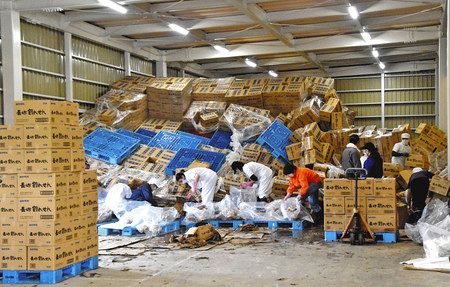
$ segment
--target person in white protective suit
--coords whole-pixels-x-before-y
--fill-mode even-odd
[[[201,201],[204,205],[209,202],[213,202],[214,195],[218,189],[218,177],[216,173],[212,170],[207,168],[200,167],[198,168],[193,168],[187,171],[182,170],[176,174],[176,181],[180,184],[188,184],[191,188],[191,193],[187,197],[188,201],[192,196],[199,201],[199,194],[201,197]]]
[[[250,162],[245,164],[239,161],[232,162],[232,168],[235,173],[239,170],[244,173],[247,178],[250,179],[250,186],[254,184],[258,184],[257,194],[259,201],[269,202],[271,201],[270,194],[272,193],[273,181],[273,171],[268,167],[262,164],[255,162]],[[248,186],[245,183],[244,186]]]
[[[405,165],[405,161],[411,152],[411,148],[409,144],[410,140],[410,134],[404,132],[401,136],[401,142],[395,144],[392,151],[392,155],[391,162],[394,164],[398,164],[402,166],[403,168]]]

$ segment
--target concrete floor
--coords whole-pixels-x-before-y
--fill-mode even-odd
[[[381,244],[368,246],[352,246],[340,243],[324,243],[319,230],[304,232],[299,239],[286,236],[274,238],[270,234],[265,242],[252,244],[227,243],[208,250],[169,250],[161,238],[152,239],[109,251],[100,257],[100,269],[85,273],[83,277],[76,277],[53,286],[180,286],[261,286],[376,286],[448,286],[450,275],[440,273],[402,270],[399,261],[422,257],[422,247],[410,242],[402,242],[395,244]],[[117,238],[115,244],[121,242],[122,238]],[[124,257],[124,253],[133,254]]]

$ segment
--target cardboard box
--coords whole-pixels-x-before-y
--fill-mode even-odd
[[[98,194],[96,190],[95,192],[93,192],[85,193],[81,194],[81,214],[85,215],[88,214],[98,214]]]
[[[12,246],[0,245],[0,270],[27,270],[27,246]]]
[[[98,185],[96,170],[87,170],[81,173],[81,178],[80,182],[81,186],[81,193],[86,193],[90,192],[97,191]]]
[[[358,197],[373,196],[373,178],[369,178],[362,180],[358,180]],[[356,184],[354,180],[351,180],[353,184],[353,185],[352,189],[355,190],[356,186]]]
[[[344,230],[346,226],[345,215],[341,214],[341,215],[332,214],[334,215],[326,214],[324,216],[324,231],[333,231],[340,232],[344,231]]]
[[[72,222],[68,220],[64,220],[62,221],[57,221],[49,222],[41,221],[29,222],[27,225],[27,246],[50,246],[60,244],[64,244],[73,240],[74,235],[74,231]]]
[[[400,165],[398,164],[388,163],[384,163],[383,166],[383,175],[387,177],[394,177],[394,178],[399,175],[399,173],[401,170],[402,169]]]
[[[426,165],[426,161],[423,155],[416,154],[412,154],[407,157],[405,161],[405,166],[412,169],[416,167],[419,167],[426,168],[427,164]]]
[[[394,197],[369,197],[365,200],[367,200],[367,214],[370,215],[380,215],[391,214],[396,215],[396,198]]]
[[[309,124],[307,124],[304,128],[304,129],[305,136],[312,136],[317,139],[320,139],[321,133],[322,133],[320,128],[317,122],[313,122]]]
[[[304,137],[302,141],[304,150],[314,150],[314,149],[320,152],[322,152],[323,148],[323,145],[313,136],[307,136],[309,137]]]
[[[0,197],[0,223],[7,223],[16,222],[18,217],[18,202],[17,198],[12,198]]]
[[[96,235],[94,236],[89,236],[85,238],[86,248],[86,258],[90,258],[96,256],[98,256],[98,236]]]
[[[200,122],[203,127],[208,127],[215,126],[219,121],[219,115],[215,112],[211,112],[213,113],[209,113],[200,115]]]
[[[323,143],[322,146],[323,146],[322,151],[323,159],[325,163],[331,162],[334,153],[334,149],[332,145],[328,143]]]
[[[24,163],[22,168],[23,172],[32,173],[62,172],[66,172],[71,170],[71,154],[70,149],[28,149],[24,151]]]
[[[71,173],[66,173],[67,177],[68,187],[68,195],[76,194],[80,194],[81,192],[81,174],[83,173],[77,172],[69,172]]]
[[[24,148],[24,140],[23,127],[19,125],[0,125],[0,149],[19,149]]]
[[[431,125],[425,123],[422,123],[416,128],[415,133],[418,134],[426,134],[430,131],[431,127]]]
[[[77,263],[85,260],[86,258],[87,260],[87,248],[86,239],[84,238],[74,239],[74,245],[75,259],[75,263]]]
[[[83,134],[84,136],[83,127],[78,125],[76,126],[72,126],[68,127],[69,131],[69,134],[71,138],[71,148],[78,149],[83,149]]]
[[[333,112],[331,116],[332,129],[335,130],[337,130],[342,129],[347,127],[345,115],[343,112]]]
[[[327,122],[331,122],[332,114],[333,112],[337,112],[341,111],[341,109],[340,100],[336,98],[332,98],[328,100],[328,101],[320,110],[320,120],[323,121]]]
[[[348,215],[352,215],[354,210],[354,201],[355,203],[354,197],[345,197],[345,214]],[[358,197],[358,210],[360,214],[364,217],[367,215],[367,211],[366,198],[364,197]]]
[[[288,186],[289,186],[289,177],[285,176],[277,176],[275,177],[274,177],[272,189],[272,194],[276,195],[277,196],[282,196],[284,197],[286,195]]]
[[[66,116],[66,120],[65,124],[73,126],[75,126],[79,125],[79,104],[74,102],[65,102],[66,105],[65,110]]]
[[[25,144],[25,148],[71,148],[72,140],[68,126],[62,125],[24,125],[23,128]]]
[[[12,150],[0,150],[0,173],[12,173],[10,174],[22,172],[23,168],[24,160],[24,152],[21,150],[14,150],[10,149]]]
[[[325,196],[353,196],[354,194],[353,181],[345,179],[325,179],[324,182],[324,192]]]
[[[96,214],[90,214],[82,217],[85,223],[86,227],[86,231],[85,233],[86,237],[89,237],[98,236],[97,231],[97,219],[98,215]]]
[[[75,172],[79,172],[84,171],[85,165],[85,156],[84,149],[71,149],[71,171]]]
[[[295,160],[301,158],[302,148],[302,144],[300,143],[296,143],[286,147],[286,150],[288,157],[289,160]]]
[[[68,191],[68,186],[67,175],[64,173],[48,173],[44,174],[18,174],[18,194],[19,198],[40,197],[51,197],[67,195]]]
[[[393,215],[367,215],[367,222],[372,232],[393,232],[397,231],[396,214],[391,214]]]
[[[74,246],[72,241],[67,243],[50,246],[42,247],[28,247],[28,270],[57,270],[74,263],[75,261]]]
[[[377,197],[395,197],[396,195],[396,182],[395,178],[385,178],[383,179],[373,179],[373,188],[374,196]]]
[[[429,190],[437,194],[444,195],[442,196],[447,196],[449,192],[450,186],[450,181],[447,180],[447,179],[434,175],[430,183],[430,187]]]
[[[79,217],[74,217],[72,220],[73,233],[73,237],[74,239],[78,239],[86,237],[87,235],[86,230],[87,232],[87,227],[85,219],[85,216],[77,216]]]
[[[66,116],[65,102],[61,101],[39,100],[35,100],[31,101],[16,101],[14,104],[14,122],[19,125],[23,125],[44,124],[64,124]]]
[[[307,164],[322,163],[324,162],[324,159],[321,151],[319,151],[314,149],[312,150],[307,150],[305,153],[304,163],[305,165]]]
[[[68,215],[70,218],[79,217],[81,214],[81,209],[82,203],[81,198],[81,194],[73,194],[67,196],[68,211]]]
[[[15,174],[0,174],[0,197],[5,197],[12,198],[17,197],[18,192],[17,190],[18,186],[17,175]]]
[[[34,221],[51,221],[63,219],[68,217],[69,205],[67,197],[58,197],[46,198],[38,197],[30,198],[32,197],[24,199],[25,198],[18,199],[18,220],[23,222]]]
[[[344,197],[331,197],[325,196],[323,205],[325,214],[345,214],[345,210],[344,205],[345,207],[345,202]]]
[[[26,245],[27,239],[27,231],[26,224],[24,223],[17,222],[13,221],[15,222],[6,222],[0,223],[0,245]]]

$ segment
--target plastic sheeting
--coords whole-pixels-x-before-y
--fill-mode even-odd
[[[300,204],[295,198],[291,198],[288,200],[276,200],[270,203],[260,202],[241,202],[238,207],[239,207],[239,217],[245,220],[263,220],[261,221],[270,220],[278,221],[283,220],[289,221],[296,220],[304,220],[314,222],[311,216],[305,207]]]
[[[428,157],[429,163],[430,163],[430,167],[429,171],[433,173],[439,172],[440,173],[446,169],[447,165],[447,150],[443,150],[443,151],[430,154]]]
[[[234,187],[230,187],[230,197],[233,202],[234,202],[236,206],[238,206],[243,202],[255,202],[257,201],[256,190],[255,188],[242,189]]]
[[[191,224],[195,224],[202,221],[215,218],[215,208],[213,203],[208,203],[204,204],[202,203],[186,202],[183,207],[183,211],[187,214],[185,214],[185,218],[183,220],[183,224],[187,225]]]
[[[220,117],[224,114],[227,104],[225,103],[213,101],[194,101],[189,108],[184,117],[194,128],[195,130],[200,131],[206,133],[210,133],[216,131],[219,127],[219,120],[215,125],[204,127],[198,119],[198,115],[205,114],[214,112]]]
[[[236,219],[238,216],[239,210],[237,206],[234,201],[233,201],[229,195],[226,195],[220,202],[216,203],[214,203],[215,211],[215,218],[223,220],[227,220]]]

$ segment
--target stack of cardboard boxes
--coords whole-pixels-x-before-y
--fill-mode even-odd
[[[194,101],[214,101],[225,102],[225,96],[234,80],[233,76],[228,78],[214,79],[203,79],[199,80],[193,90],[192,95]]]
[[[225,100],[227,103],[231,103],[259,108],[263,107],[262,92],[268,81],[267,79],[251,79],[247,80],[235,80],[231,85],[225,96]]]
[[[270,110],[273,115],[277,115],[281,113],[288,113],[297,108],[298,108],[300,101],[305,98],[307,94],[305,84],[305,77],[284,77],[286,78],[273,79],[269,80],[269,83],[263,88],[262,95],[264,108]]]
[[[358,211],[367,222],[373,232],[397,232],[396,192],[395,179],[391,178],[379,179],[368,178],[368,179],[358,181]],[[346,179],[325,179],[324,184],[324,231],[343,232],[353,213],[354,205],[354,199],[355,181]]]
[[[1,245],[0,270],[56,270],[98,255],[98,240],[96,226],[98,206],[97,179],[95,170],[84,171],[85,162],[83,146],[83,132],[78,123],[78,104],[59,101],[27,101],[15,103],[15,125],[0,127],[0,159],[1,163],[0,206],[0,239]]]
[[[140,145],[140,147],[129,157],[124,161],[123,165],[129,168],[132,168],[148,172],[160,174],[164,174],[167,166],[176,154],[173,151],[162,149],[155,147],[151,147],[144,145]]]
[[[142,124],[139,128],[139,129],[143,129],[157,133],[158,132],[162,130],[170,132],[175,132],[180,129],[182,125],[182,121],[172,121],[161,119],[149,119],[149,120]]]
[[[153,78],[140,76],[128,76],[116,82],[111,85],[113,89],[140,93],[144,94],[145,93],[148,86],[149,85],[153,82]]]

